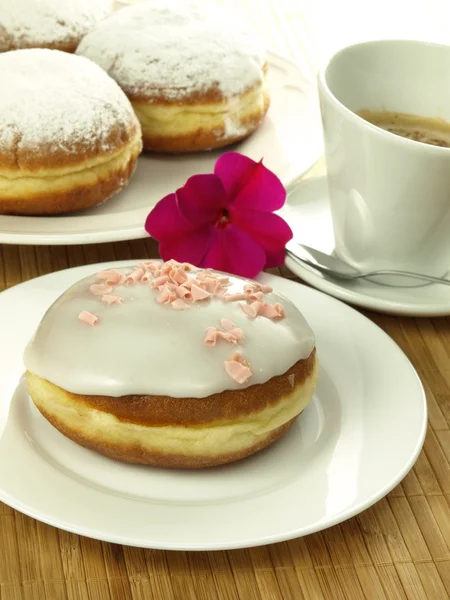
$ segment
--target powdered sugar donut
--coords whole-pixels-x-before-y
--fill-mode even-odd
[[[137,157],[142,147],[140,126],[128,100],[117,84],[99,67],[87,59],[55,50],[32,49],[14,51],[0,54],[0,71],[2,75],[2,90],[0,96],[0,214],[52,214],[72,211],[91,206],[105,200],[124,186],[132,175]]]
[[[28,48],[46,48],[57,49],[69,52],[74,52],[78,45],[81,38],[101,20],[110,14],[113,8],[113,0],[6,0],[0,3],[0,52],[17,49]]]
[[[109,457],[128,462],[182,468],[206,467],[234,461],[257,452],[283,435],[310,401],[317,383],[318,364],[313,333],[299,310],[287,299],[256,282],[175,262],[148,261],[129,268],[109,269],[82,280],[66,291],[47,311],[24,354],[29,393],[40,412],[61,432],[78,443]]]
[[[101,23],[82,40],[77,53],[89,58],[106,70],[119,84],[130,99],[141,123],[145,149],[171,152],[194,151],[225,146],[247,136],[260,125],[269,106],[269,96],[266,80],[267,63],[264,50],[249,27],[240,19],[208,2],[188,0],[154,0],[119,10]]]

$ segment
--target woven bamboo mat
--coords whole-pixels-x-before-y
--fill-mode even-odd
[[[442,600],[450,597],[450,372],[449,364],[450,324],[449,318],[431,319],[398,318],[366,313],[400,345],[419,372],[427,390],[429,413],[429,430],[424,450],[412,471],[389,496],[357,517],[324,532],[288,542],[254,549],[213,553],[165,552],[123,547],[79,537],[37,522],[0,503],[0,600],[58,600],[62,599],[97,600],[170,600],[264,600],[377,599]],[[157,256],[155,244],[150,240],[111,244],[65,247],[0,247],[0,289],[37,276],[74,266],[104,261]],[[295,278],[283,268],[281,275]]]
[[[443,600],[450,597],[450,324],[449,318],[429,319],[409,319],[364,313],[379,325],[398,343],[417,369],[426,388],[429,411],[429,429],[423,452],[412,470],[401,484],[375,506],[349,521],[323,532],[288,542],[247,550],[210,553],[166,552],[124,547],[83,538],[40,523],[0,504],[0,600],[279,600],[350,600],[374,599]],[[367,12],[366,25],[377,16],[375,8],[385,1],[374,2],[371,12],[364,3],[348,0],[333,3],[323,0],[225,0],[230,4],[244,7],[269,46],[286,55],[290,55],[313,76],[319,62],[343,40],[328,37],[333,28],[341,33],[344,25]],[[37,276],[70,267],[99,262],[156,256],[156,246],[150,239],[116,244],[63,247],[32,247],[0,246],[0,290]],[[436,25],[441,35],[445,16],[450,16],[447,0],[410,0],[408,10],[420,20],[427,32]],[[282,276],[295,278],[283,268]],[[335,12],[327,18],[328,7]]]

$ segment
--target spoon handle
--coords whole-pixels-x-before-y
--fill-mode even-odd
[[[404,271],[384,270],[380,270],[367,273],[363,273],[354,277],[362,278],[366,278],[380,275],[381,276],[387,275],[398,276],[402,276],[415,279],[426,281],[439,284],[450,285],[450,280],[443,278],[436,277],[424,274],[420,274],[409,272]]]
[[[338,279],[348,280],[369,278],[375,276],[402,276],[432,283],[450,285],[450,280],[448,279],[436,277],[430,275],[414,273],[405,271],[389,270],[380,270],[364,273],[354,274],[346,274],[335,271],[298,256],[288,249],[287,248],[287,253],[293,260],[310,267],[318,271]]]

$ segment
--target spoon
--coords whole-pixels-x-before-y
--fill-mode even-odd
[[[450,285],[450,280],[412,272],[397,270],[387,270],[387,269],[362,272],[353,267],[347,263],[337,258],[305,245],[297,243],[298,244],[290,244],[290,247],[286,249],[287,254],[293,259],[309,266],[324,274],[334,278],[348,280],[378,276],[384,276],[388,275],[406,277],[439,284]]]

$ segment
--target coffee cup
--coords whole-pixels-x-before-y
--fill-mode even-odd
[[[392,269],[444,276],[450,269],[450,142],[446,147],[445,128],[450,135],[450,46],[405,40],[381,40],[352,45],[337,52],[320,72],[318,81],[324,136],[324,144],[331,211],[335,238],[335,255],[362,271],[381,269]],[[434,145],[420,135],[430,126],[437,127],[436,135],[443,134],[442,145]],[[398,134],[380,121],[380,116],[398,118],[406,129]],[[419,129],[419,133],[406,131],[408,124]],[[367,120],[371,114],[378,116],[375,124]]]

